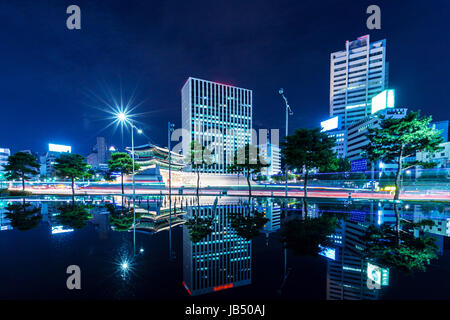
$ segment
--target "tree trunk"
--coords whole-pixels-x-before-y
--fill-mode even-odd
[[[197,198],[199,198],[199,187],[200,177],[200,173],[197,167],[197,188],[196,190]]]
[[[22,186],[24,192],[25,190],[25,179],[23,174],[22,176]]]
[[[308,171],[305,172],[304,183],[304,197],[306,201],[307,195],[307,183],[308,175]]]
[[[308,216],[308,207],[307,198],[304,197],[303,200],[303,206],[304,216],[304,220],[306,220]]]
[[[399,200],[400,191],[401,177],[402,165],[403,149],[403,145],[402,148],[401,148],[398,160],[398,166],[396,174],[395,183],[395,189],[394,200]]]
[[[124,193],[124,184],[123,171],[121,174],[121,184],[122,196]]]
[[[396,234],[397,246],[400,246],[400,217],[399,213],[398,204],[396,203],[394,203],[394,210],[396,218]]]

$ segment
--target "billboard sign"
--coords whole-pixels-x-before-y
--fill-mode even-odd
[[[321,122],[321,124],[322,132],[331,130],[338,129],[339,127],[339,116],[335,116],[335,117],[329,119]]]
[[[66,152],[71,153],[71,146],[60,145],[56,144],[51,144],[50,142],[49,147],[49,151],[58,152]]]
[[[385,268],[382,268],[369,262],[367,265],[367,277],[377,285],[380,286],[385,286],[389,285],[389,269]]]
[[[355,160],[351,162],[351,167],[353,172],[356,171],[366,171],[367,169],[367,159],[358,159],[360,160]]]
[[[395,104],[395,90],[392,89],[388,89],[381,92],[372,98],[371,105],[372,103],[372,108],[371,113],[373,114],[381,110],[388,108],[394,108]]]

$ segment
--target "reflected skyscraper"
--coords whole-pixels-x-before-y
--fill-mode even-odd
[[[251,273],[252,263],[251,259],[252,249],[252,241],[245,239],[237,234],[236,230],[231,227],[230,214],[242,213],[249,208],[244,205],[214,205],[198,207],[194,206],[188,209],[188,219],[197,216],[201,218],[213,217],[213,229],[211,233],[199,241],[195,243],[191,241],[189,231],[186,225],[183,228],[183,284],[190,295],[195,296],[240,286],[249,285],[251,282]]]
[[[360,214],[351,213],[348,219],[339,223],[334,239],[336,247],[335,260],[329,258],[327,269],[327,300],[357,300],[361,299],[370,300],[375,300],[379,298],[379,290],[369,288],[367,284],[367,263],[363,258],[361,254],[365,248],[363,238],[366,228],[366,224],[361,222]]]

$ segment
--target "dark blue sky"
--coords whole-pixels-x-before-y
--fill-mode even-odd
[[[8,147],[15,151],[26,149],[44,153],[49,142],[73,145],[73,152],[87,154],[97,135],[104,135],[110,144],[122,145],[121,132],[103,128],[108,124],[107,115],[92,106],[102,106],[98,97],[107,98],[110,92],[119,98],[121,87],[125,97],[136,89],[136,102],[144,101],[137,111],[147,113],[140,118],[151,141],[165,146],[167,139],[167,121],[171,120],[179,126],[181,121],[180,90],[188,75],[252,89],[254,97],[254,123],[256,128],[284,128],[284,108],[277,89],[284,87],[294,113],[289,128],[316,126],[329,115],[329,58],[331,52],[344,49],[345,40],[352,40],[369,33],[372,40],[387,39],[387,57],[390,64],[390,86],[396,89],[396,105],[420,110],[438,120],[450,119],[449,89],[450,85],[450,4],[449,0],[409,1],[394,0],[386,1],[280,1],[249,0],[243,1],[139,1],[131,0],[85,1],[79,0],[31,1],[19,0],[0,3],[0,82],[1,104],[0,147]],[[80,5],[82,15],[82,29],[74,31],[66,29],[66,7],[72,4]],[[381,30],[370,31],[366,27],[366,7],[374,3],[381,7]],[[139,138],[137,144],[145,143],[147,139]]]

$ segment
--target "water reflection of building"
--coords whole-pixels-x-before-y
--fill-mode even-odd
[[[201,206],[200,210],[195,206],[188,209],[188,217],[198,214],[199,217],[203,217],[214,216],[213,224],[214,228],[212,232],[199,242],[193,243],[190,239],[189,231],[186,226],[183,229],[183,284],[190,295],[200,295],[240,286],[251,284],[251,269],[252,265],[251,256],[251,240],[246,240],[237,234],[230,224],[229,214],[236,213],[241,213],[249,209],[245,206],[233,205]]]
[[[12,230],[11,221],[6,217],[5,213],[6,213],[5,207],[7,206],[7,201],[0,201],[0,231]]]
[[[280,205],[276,203],[271,198],[267,198],[262,201],[262,203],[258,205],[258,210],[264,213],[264,217],[270,220],[264,225],[263,230],[266,236],[267,241],[270,234],[280,229],[281,220],[281,209]]]
[[[95,230],[99,233],[99,238],[103,240],[108,238],[108,235],[110,231],[109,219],[109,215],[107,211],[106,211],[104,207],[94,207],[91,211],[92,217],[91,222],[94,226]]]
[[[364,222],[362,222],[358,214],[352,214],[348,220],[341,222],[336,230],[335,241],[336,249],[335,260],[328,259],[327,274],[327,300],[356,300],[360,299],[371,300],[375,300],[379,298],[379,290],[368,288],[367,281],[367,262],[362,258],[361,254],[365,248],[363,237],[365,233],[366,227]]]
[[[444,251],[444,237],[450,237],[450,219],[446,213],[444,207],[444,211],[442,214],[438,209],[438,205],[431,207],[429,205],[425,206],[420,204],[416,204],[412,207],[413,221],[418,222],[427,219],[432,220],[434,224],[433,226],[425,226],[423,230],[426,236],[432,237],[436,239],[436,244],[438,247],[438,255],[443,255]],[[415,233],[417,236],[420,232],[416,229]]]

